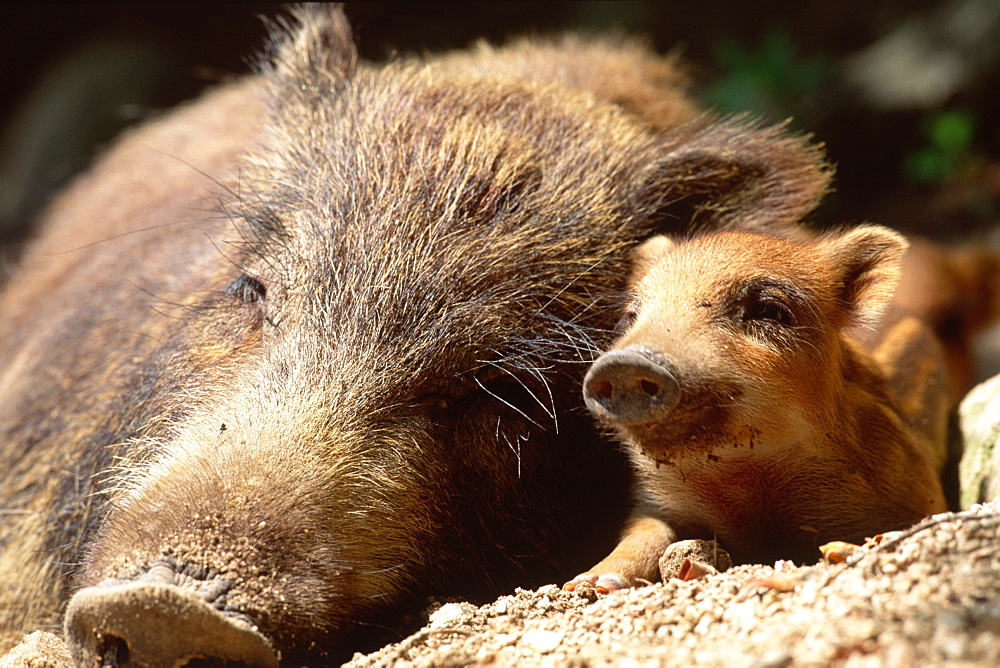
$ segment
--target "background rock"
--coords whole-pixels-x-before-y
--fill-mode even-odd
[[[1000,414],[1000,376],[996,376],[975,387],[962,402],[959,411],[960,429],[964,443],[964,451],[959,468],[960,502],[962,507],[995,499],[1000,491]]]

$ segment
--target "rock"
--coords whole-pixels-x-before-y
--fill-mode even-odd
[[[694,539],[675,542],[666,549],[659,562],[661,577],[664,581],[674,578],[679,578],[683,580],[695,579],[702,576],[727,570],[733,565],[730,555],[713,540],[700,540]]]
[[[964,451],[959,467],[960,501],[962,508],[968,508],[974,503],[982,503],[996,498],[1000,489],[1000,449],[996,446],[1000,440],[1000,374],[973,388],[961,403],[959,410],[960,429],[964,443]]]

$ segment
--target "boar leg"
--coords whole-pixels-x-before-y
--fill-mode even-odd
[[[636,514],[629,521],[618,544],[610,554],[588,571],[579,575],[564,585],[563,590],[574,591],[579,584],[586,582],[594,586],[598,592],[605,593],[633,586],[658,579],[660,558],[667,546],[676,541],[676,533],[664,521],[648,516]]]

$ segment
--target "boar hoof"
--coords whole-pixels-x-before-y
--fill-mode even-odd
[[[582,589],[591,588],[600,594],[605,594],[631,587],[624,577],[615,573],[607,573],[603,574],[595,573],[584,573],[563,585],[562,590],[572,592]]]
[[[278,658],[266,638],[241,620],[228,617],[214,608],[193,590],[155,581],[110,582],[80,590],[71,600],[66,614],[65,635],[76,665],[142,666],[152,668],[182,666],[195,659],[211,663],[236,663],[254,666],[278,666]]]
[[[631,424],[652,422],[672,411],[679,401],[680,389],[678,382],[672,372],[670,363],[655,353],[643,348],[627,348],[622,350],[612,350],[602,355],[593,363],[584,380],[584,397],[588,409],[597,416],[618,424]]]

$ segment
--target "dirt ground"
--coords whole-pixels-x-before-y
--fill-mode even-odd
[[[568,593],[551,584],[534,591],[519,590],[479,608],[467,603],[447,603],[432,611],[425,627],[404,640],[368,655],[356,654],[348,667],[481,665],[488,666],[800,666],[823,665],[866,666],[1000,666],[1000,502],[995,501],[964,512],[935,515],[905,532],[887,535],[883,542],[840,563],[797,567],[786,561],[770,566],[744,566],[688,583],[677,580],[600,596],[593,591]]]
[[[743,566],[687,583],[675,580],[602,596],[590,589],[568,594],[552,584],[534,591],[520,590],[481,607],[455,601],[431,607],[427,624],[408,638],[367,655],[358,654],[346,665],[352,668],[392,666],[726,666],[763,668],[785,666],[890,666],[898,668],[933,666],[1000,666],[1000,502],[996,501],[963,512],[935,515],[906,531],[886,535],[881,543],[849,557],[845,563],[797,567],[785,561],[771,566]],[[0,668],[67,666],[70,660],[63,644],[54,635],[38,632],[0,661]]]

